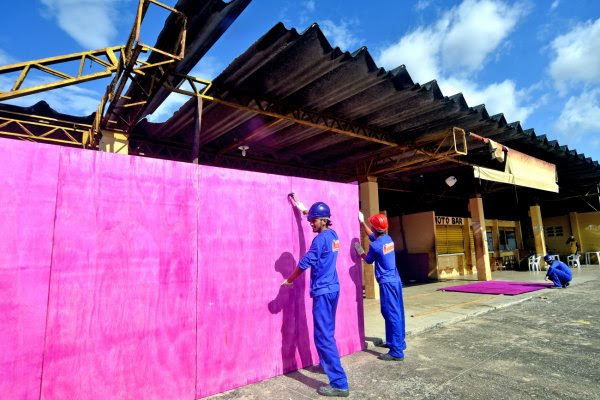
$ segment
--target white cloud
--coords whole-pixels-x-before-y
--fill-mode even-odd
[[[86,116],[96,111],[101,99],[102,94],[92,90],[75,85],[65,87],[25,96],[5,101],[7,103],[26,107],[31,106],[40,101],[44,100],[56,111],[66,114],[78,116]],[[52,79],[41,79],[37,78],[27,80],[27,87],[37,86],[37,85],[50,82]],[[6,77],[0,77],[0,87],[11,87],[14,82]]]
[[[512,80],[505,80],[501,82],[482,86],[469,80],[456,78],[448,78],[439,83],[442,92],[447,95],[462,92],[465,99],[470,106],[482,104],[486,104],[486,110],[492,115],[499,113],[503,113],[505,117],[509,122],[516,121],[524,122],[545,99],[541,99],[537,104],[529,103],[530,93],[533,89],[518,89]]]
[[[423,10],[429,7],[431,3],[431,0],[418,0],[416,4],[415,5],[415,9],[419,11]]]
[[[330,20],[324,20],[319,25],[324,34],[332,45],[335,47],[340,47],[341,50],[346,51],[354,51],[356,47],[360,45],[361,39],[354,35],[354,27],[352,27],[358,23],[344,20],[337,23]]]
[[[309,11],[311,11],[311,12],[315,10],[315,1],[313,0],[309,0],[304,3],[305,8]]]
[[[484,67],[491,54],[504,46],[510,34],[514,29],[519,19],[529,11],[524,5],[517,3],[511,5],[499,0],[464,0],[460,5],[445,12],[435,24],[418,27],[401,38],[397,42],[382,50],[377,63],[388,69],[404,64],[415,82],[423,83],[436,79],[445,95],[452,95],[461,91],[470,105],[486,104],[486,108],[490,114],[503,113],[509,121],[519,120],[524,121],[541,104],[528,104],[530,90],[518,89],[514,81],[510,80],[483,85],[476,82],[475,74]]]
[[[15,59],[4,51],[5,50],[0,49],[0,65],[5,65],[12,64],[17,62],[17,60]]]
[[[525,8],[517,4],[510,6],[499,1],[485,0],[465,0],[456,8],[450,11],[446,17],[449,21],[448,25],[442,24],[439,30],[441,37],[441,43],[442,63],[457,74],[463,71],[468,74],[481,69],[486,58],[503,43],[515,26],[518,20],[525,12]]]
[[[40,0],[47,7],[46,11],[50,17],[55,19],[62,30],[63,30],[85,49],[94,49],[106,47],[117,44],[114,40],[118,32],[114,22],[118,14],[116,7],[118,0]]]
[[[382,50],[379,58],[381,65],[389,69],[405,64],[411,73],[424,68],[424,73],[418,73],[419,77],[428,80],[438,78],[440,73],[462,75],[466,76],[482,69],[488,56],[502,44],[514,28],[518,19],[526,13],[526,8],[518,4],[511,6],[496,0],[465,0],[460,5],[449,10],[433,25],[426,27],[419,27],[403,37],[396,43]]]
[[[560,0],[554,0],[551,5],[550,8],[551,11],[556,9],[558,6],[560,2]]]
[[[554,59],[551,61],[549,69],[551,75],[555,81],[555,85],[560,92],[564,94],[569,83],[596,83],[600,82],[600,17],[595,22],[590,21],[582,23],[576,26],[570,31],[563,35],[557,37],[552,41],[551,46],[555,53]]]
[[[414,81],[423,83],[440,77],[441,71],[439,56],[439,48],[440,42],[439,38],[428,29],[418,29],[401,38],[398,42],[387,48],[382,51],[379,57],[378,63],[382,66],[388,69],[392,69],[402,64],[406,66]]]
[[[560,115],[554,125],[555,129],[570,143],[586,143],[591,146],[595,142],[597,148],[599,143],[597,137],[600,133],[600,88],[596,88],[591,90],[585,90],[578,96],[573,96],[568,99]]]

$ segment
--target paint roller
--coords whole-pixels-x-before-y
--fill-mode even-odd
[[[295,193],[293,192],[292,192],[288,194],[288,197],[292,200],[292,204],[301,212],[306,215],[308,213],[308,209],[306,207],[302,202],[297,200],[295,197]]]

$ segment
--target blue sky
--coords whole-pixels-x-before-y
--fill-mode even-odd
[[[388,69],[404,64],[415,82],[424,83],[435,79],[447,97],[461,91],[470,105],[485,104],[490,114],[503,113],[508,121],[521,121],[523,128],[535,128],[536,134],[543,134],[600,161],[600,0],[427,0],[409,1],[309,0],[305,1],[271,0],[253,0],[247,8],[193,71],[192,75],[212,79],[235,58],[279,21],[301,32],[314,22],[319,24],[332,45],[351,52],[366,45],[378,65]],[[125,43],[133,22],[138,0],[23,0],[6,2],[2,5],[3,23],[0,27],[0,64],[29,60]],[[14,100],[16,104],[29,105],[43,98],[61,112],[84,115],[94,111],[107,83],[103,80]],[[143,27],[143,41],[153,44],[167,14],[152,6]],[[151,118],[155,121],[166,120],[186,98],[173,94]],[[0,90],[6,90],[6,80],[0,76]],[[176,0],[165,0],[165,4],[174,5]]]

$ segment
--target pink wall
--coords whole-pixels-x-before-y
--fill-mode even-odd
[[[0,141],[0,399],[39,399],[48,297],[48,292],[58,174],[59,156],[58,148],[49,152],[49,146],[32,145],[26,142],[5,139]]]
[[[358,205],[357,186],[148,159],[0,139],[0,205],[0,236],[0,318],[0,397],[26,399],[122,399],[127,398],[194,399],[318,363],[312,339],[312,301],[308,294],[308,276],[302,276],[291,289],[278,286],[305,251],[314,236],[305,220],[296,215],[287,201],[287,193],[294,190],[307,205],[320,199],[332,207],[334,226],[343,245],[337,262],[341,286],[336,335],[342,356],[360,350],[363,342],[362,292],[358,262],[351,250],[351,242],[359,236],[355,215]]]

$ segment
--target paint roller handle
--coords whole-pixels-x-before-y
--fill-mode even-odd
[[[365,251],[360,242],[358,242],[358,241],[354,243],[354,247],[360,257],[361,256],[366,253],[365,252]]]
[[[293,204],[302,214],[306,215],[308,214],[308,210],[304,204],[300,201],[299,201],[295,198],[295,194],[296,193],[292,192],[287,195],[291,198]]]
[[[292,286],[295,279],[302,274],[303,270],[296,266],[288,278],[284,280],[281,284],[281,286]]]

